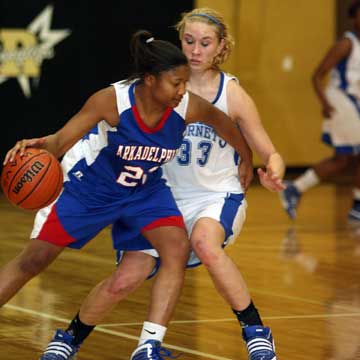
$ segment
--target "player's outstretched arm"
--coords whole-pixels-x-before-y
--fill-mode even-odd
[[[91,96],[77,114],[76,114],[59,130],[55,133],[41,138],[25,139],[18,141],[6,154],[3,164],[4,165],[9,161],[13,161],[17,153],[24,154],[26,147],[36,147],[45,149],[53,154],[57,157],[61,156],[90,130],[101,120],[106,120],[110,125],[115,126],[119,120],[117,113],[115,92],[113,86],[99,91]]]
[[[227,90],[228,98],[229,114],[238,124],[251,148],[260,156],[264,163],[266,170],[259,170],[258,172],[261,184],[271,191],[280,191],[284,189],[282,181],[285,171],[285,165],[281,156],[276,150],[262,123],[255,104],[251,98],[240,85],[233,81],[229,83]]]

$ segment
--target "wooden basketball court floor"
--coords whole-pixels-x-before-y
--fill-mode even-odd
[[[338,360],[360,359],[360,229],[347,224],[347,212],[351,202],[350,186],[325,184],[307,193],[302,202],[296,223],[289,221],[280,207],[277,195],[270,193],[258,186],[253,186],[248,193],[248,218],[241,236],[228,251],[243,272],[256,305],[260,309],[264,322],[272,328],[277,348],[277,358],[281,360],[327,359]],[[115,265],[108,232],[104,231],[82,251],[66,250],[47,271],[33,280],[8,304],[0,310],[0,360],[37,359],[48,342],[56,328],[64,327],[77,311],[82,300],[93,285],[110,273]],[[240,334],[239,326],[229,308],[215,291],[203,267],[187,270],[183,294],[165,340],[167,347],[183,354],[181,359],[246,360],[247,356]],[[78,356],[78,360],[115,360],[128,359],[135,346],[145,315],[151,281],[149,281],[126,301],[122,302],[85,342]],[[20,251],[25,243],[32,226],[33,215],[12,207],[1,196],[0,203],[0,266]]]

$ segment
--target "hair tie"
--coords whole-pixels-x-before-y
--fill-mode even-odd
[[[155,40],[154,37],[151,37],[147,39],[146,42],[146,43],[150,43]]]
[[[199,13],[195,14],[191,14],[190,16],[188,16],[189,18],[194,17],[201,17],[205,18],[209,20],[219,27],[221,31],[221,37],[225,36],[224,35],[224,25],[214,17],[210,15],[203,13]]]

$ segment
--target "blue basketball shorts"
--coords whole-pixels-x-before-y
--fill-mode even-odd
[[[42,240],[61,246],[80,249],[108,225],[112,225],[113,248],[120,250],[141,250],[153,248],[144,236],[137,236],[148,230],[163,226],[174,226],[185,228],[183,218],[168,187],[161,180],[159,183],[142,190],[113,201],[105,206],[102,201],[101,206],[87,205],[78,197],[65,188],[56,201],[52,204],[38,211],[36,215],[33,229],[30,238]]]
[[[322,137],[323,142],[333,147],[337,154],[343,154],[356,155],[360,154],[360,101],[352,95],[348,94],[340,89],[331,87],[326,90],[326,94],[331,104],[334,104],[335,110],[330,119],[324,119]]]

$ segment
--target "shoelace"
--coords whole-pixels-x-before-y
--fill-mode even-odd
[[[48,346],[46,350],[43,354],[41,358],[48,358],[67,359],[71,359],[73,358],[71,354],[72,354],[73,349],[70,347],[66,345],[62,344],[61,346],[54,344]]]
[[[273,353],[274,349],[272,344],[268,339],[262,338],[255,338],[247,342],[247,346],[250,356],[254,356],[255,359],[258,353],[267,352]]]
[[[62,357],[61,358],[70,360],[71,359],[76,359],[76,353],[78,349],[76,346],[72,345],[69,344],[64,341],[58,340],[52,340],[48,345],[46,349],[41,358],[50,356],[51,357],[56,356],[56,358]]]

